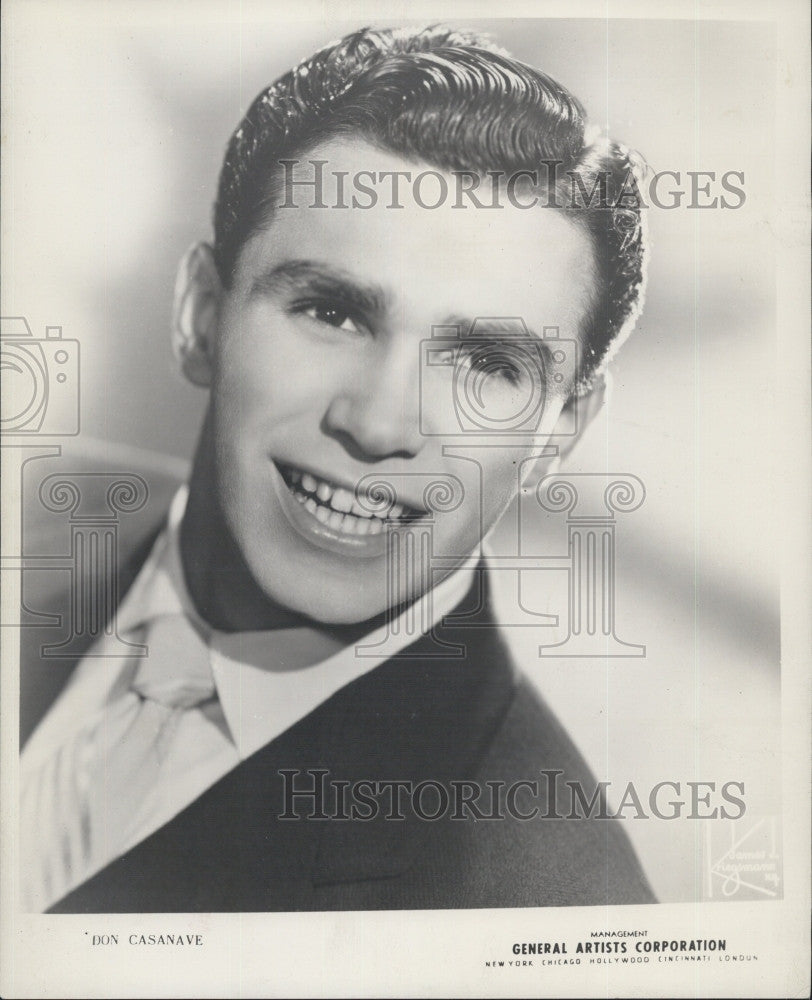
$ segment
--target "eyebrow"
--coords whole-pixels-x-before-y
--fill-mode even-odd
[[[304,259],[290,259],[282,262],[256,276],[252,281],[249,296],[271,296],[304,290],[305,285],[311,295],[334,299],[367,315],[382,315],[391,304],[391,295],[379,284],[359,281],[350,272],[323,262]],[[496,337],[507,335],[512,336],[529,334],[549,352],[549,344],[518,317],[497,316],[483,317],[472,317],[453,314],[443,321],[442,326],[458,327],[462,336],[467,336],[478,318],[481,328]]]
[[[277,295],[284,292],[301,291],[306,286],[309,293],[327,298],[334,298],[367,314],[379,314],[384,313],[392,298],[381,285],[359,281],[349,272],[318,261],[293,259],[281,263],[260,274],[254,278],[249,292],[250,296]]]

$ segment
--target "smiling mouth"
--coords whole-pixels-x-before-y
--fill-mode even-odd
[[[401,525],[414,521],[425,512],[401,503],[395,503],[383,508],[371,497],[365,506],[360,503],[353,491],[307,472],[275,462],[278,470],[289,491],[296,501],[323,526],[340,534],[351,536],[380,535],[387,525]]]

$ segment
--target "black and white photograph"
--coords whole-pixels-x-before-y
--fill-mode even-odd
[[[214,0],[12,0],[3,10],[2,355],[2,996],[801,996],[809,987],[809,79],[808,12],[804,4],[508,4],[326,5]]]

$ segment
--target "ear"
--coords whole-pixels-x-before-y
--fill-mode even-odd
[[[211,246],[203,241],[193,245],[181,259],[176,277],[172,323],[172,345],[174,353],[186,378],[195,385],[207,387],[211,384],[213,369],[213,352],[223,290],[215,264]]]
[[[570,455],[596,416],[608,405],[611,389],[611,379],[608,372],[597,377],[589,391],[579,396],[572,395],[563,408],[556,424],[556,431],[566,429],[566,433],[553,439],[559,448],[559,459],[563,461]],[[576,427],[576,432],[572,433],[572,427]]]

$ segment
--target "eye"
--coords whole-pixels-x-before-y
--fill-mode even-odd
[[[348,309],[344,308],[339,303],[320,302],[302,306],[298,311],[316,321],[348,332],[357,333],[361,332],[358,324],[353,318]]]
[[[499,345],[494,345],[484,350],[480,348],[468,354],[465,360],[467,366],[479,374],[486,377],[495,377],[512,385],[520,384],[525,371],[516,361],[512,354]]]
[[[497,377],[513,385],[518,384],[521,379],[522,373],[516,365],[503,358],[498,359],[480,359],[478,363],[474,363],[472,366],[486,376],[492,376]]]

